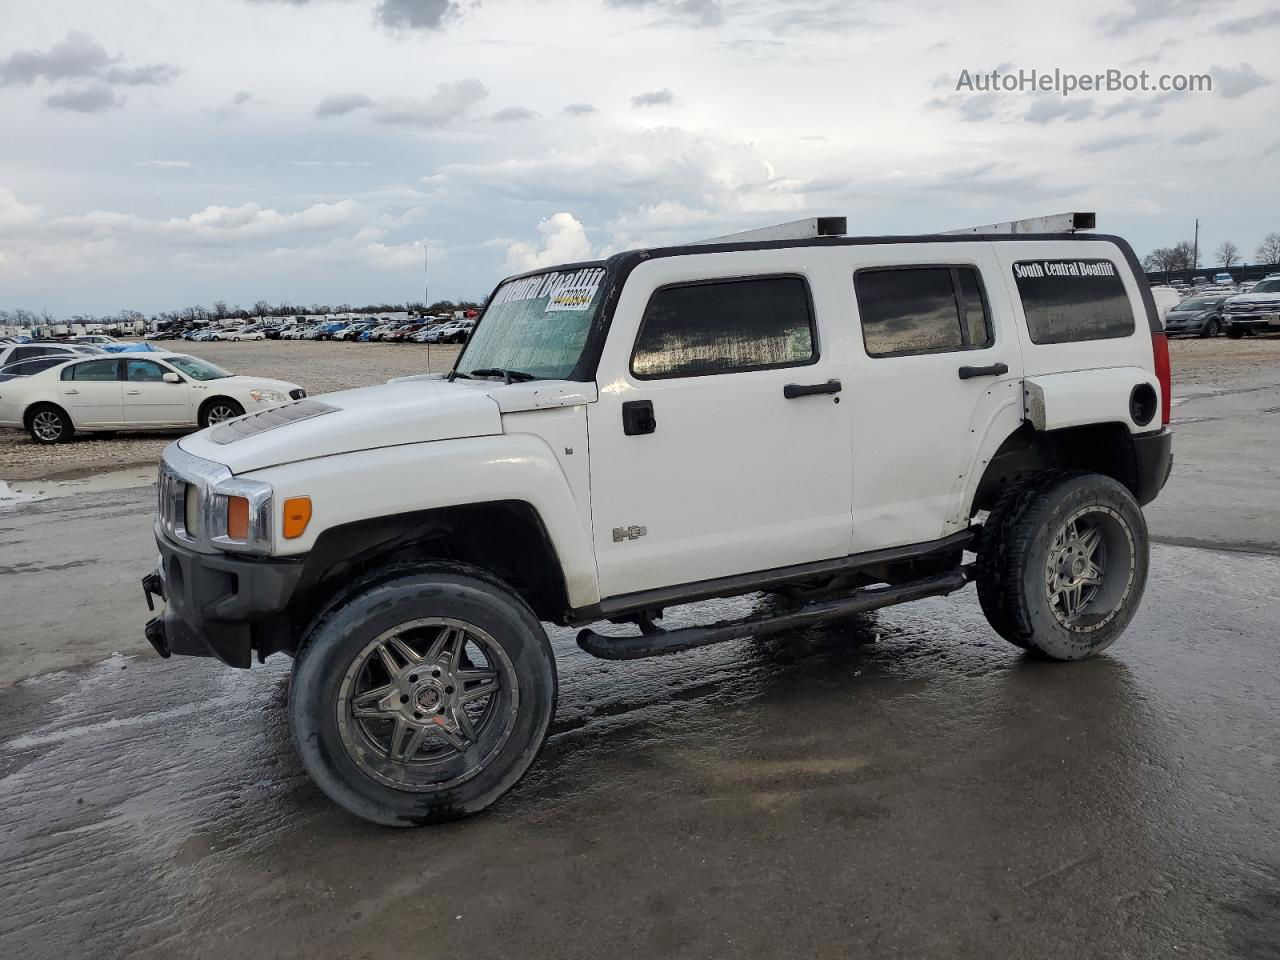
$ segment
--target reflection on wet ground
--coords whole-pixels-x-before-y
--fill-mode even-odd
[[[971,592],[757,642],[748,640],[650,661],[605,664],[579,652],[569,631],[555,631],[562,691],[552,740],[527,780],[488,814],[455,825],[408,832],[369,827],[334,808],[308,782],[292,752],[284,716],[286,660],[242,674],[207,662],[114,657],[86,669],[40,677],[0,694],[0,863],[0,955],[7,957],[708,956],[1275,956],[1280,937],[1280,747],[1277,637],[1280,559],[1162,547],[1141,617],[1108,656],[1068,666],[1028,659],[990,633]],[[671,613],[667,626],[742,614],[741,599]]]

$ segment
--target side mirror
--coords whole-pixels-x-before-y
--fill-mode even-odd
[[[174,372],[171,371],[163,373],[162,378],[163,382],[173,384],[178,384],[182,382],[181,376]]]

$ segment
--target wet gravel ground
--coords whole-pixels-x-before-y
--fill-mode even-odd
[[[207,359],[232,373],[282,379],[297,383],[315,394],[384,382],[393,377],[451,369],[459,348],[453,345],[357,344],[311,341],[282,341],[189,343],[161,341],[155,346]],[[108,436],[82,434],[69,444],[46,448],[33,442],[25,432],[0,428],[0,480],[75,479],[98,471],[157,462],[164,447],[181,433],[119,434]]]
[[[292,751],[284,718],[287,660],[239,673],[206,661],[116,657],[76,670],[41,676],[0,693],[0,957],[105,957],[854,957],[1275,957],[1280,949],[1280,690],[1274,628],[1280,615],[1280,559],[1157,546],[1145,606],[1124,638],[1101,658],[1069,666],[1031,660],[990,633],[970,591],[833,626],[627,665],[592,661],[556,630],[562,692],[552,740],[528,779],[489,813],[455,825],[405,832],[372,827],[341,813],[310,784]],[[739,599],[702,614],[738,613],[755,601]]]
[[[340,812],[314,788],[296,760],[285,723],[288,660],[238,673],[208,660],[158,660],[140,637],[146,615],[136,578],[153,563],[151,488],[111,490],[0,509],[0,958],[360,957],[795,957],[1280,958],[1280,555],[1280,513],[1277,509],[1280,338],[1174,342],[1178,388],[1175,479],[1147,513],[1157,540],[1229,547],[1241,553],[1157,543],[1145,605],[1125,636],[1101,658],[1068,666],[1029,659],[991,633],[971,590],[830,626],[625,665],[591,660],[566,630],[552,630],[562,688],[552,739],[518,790],[484,815],[455,825],[405,832],[371,827]],[[317,392],[423,370],[424,348],[270,343],[201,345],[201,354],[232,369],[296,379]],[[58,472],[16,456],[25,446],[73,474],[153,460],[170,437],[87,441],[48,451],[0,438],[0,480]],[[760,601],[749,597],[670,612],[669,625],[742,615]]]

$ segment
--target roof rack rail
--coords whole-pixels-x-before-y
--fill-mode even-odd
[[[689,245],[701,245],[760,241],[801,240],[827,236],[844,236],[847,231],[847,217],[813,217],[781,224],[763,227],[699,241],[694,241]]]
[[[1096,228],[1096,214],[1092,212],[1073,212],[1004,222],[962,229],[943,231],[941,235],[984,234],[1012,234],[1073,233],[1079,231],[1090,231]]]

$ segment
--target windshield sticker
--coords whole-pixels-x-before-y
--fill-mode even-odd
[[[586,268],[578,271],[549,273],[510,282],[498,291],[493,300],[493,305],[530,300],[548,299],[544,312],[586,311],[593,301],[605,274],[604,268]]]

